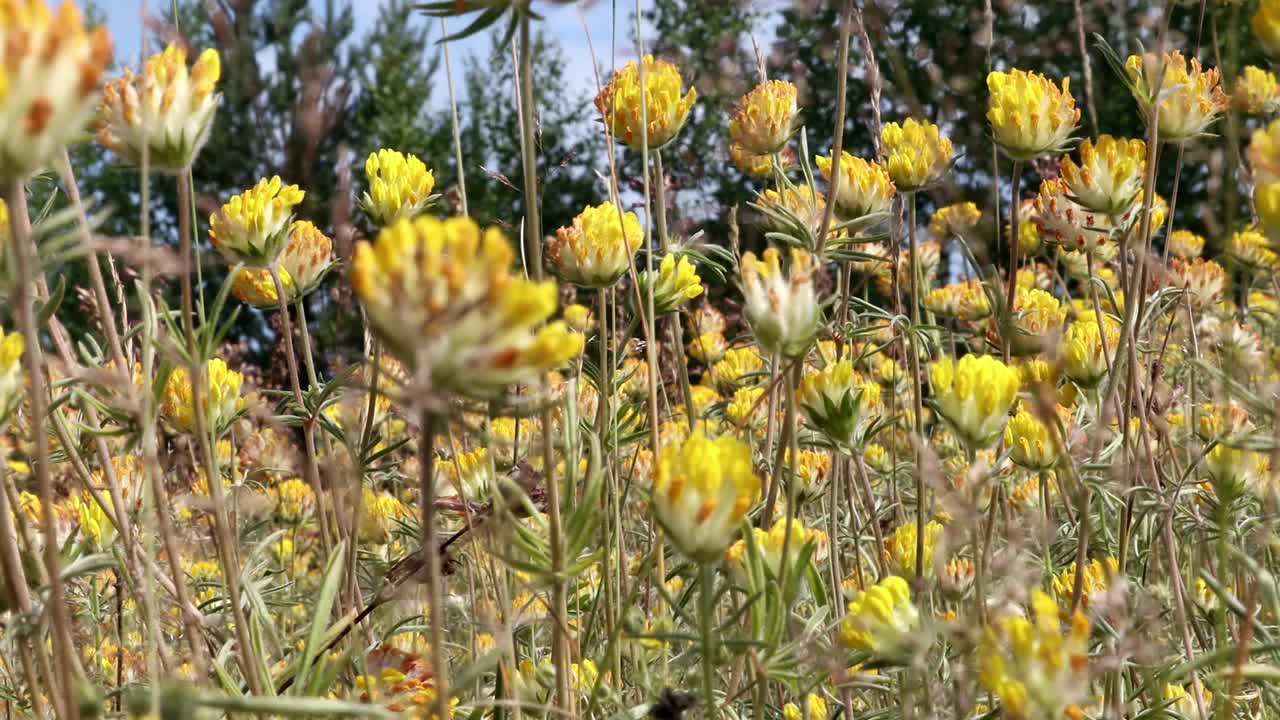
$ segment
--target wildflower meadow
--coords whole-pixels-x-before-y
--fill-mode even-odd
[[[1280,81],[1280,0],[831,0],[827,2],[571,2],[556,0],[117,2],[0,0],[0,701],[4,718],[429,718],[1126,720],[1280,718]]]

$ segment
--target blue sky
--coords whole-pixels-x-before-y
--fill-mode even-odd
[[[595,81],[589,70],[591,56],[583,26],[584,17],[599,58],[607,66],[612,18],[612,0],[586,0],[572,5],[539,3],[537,7],[544,16],[542,29],[559,40],[565,52],[569,68],[583,68],[582,73],[574,73],[571,88],[594,91]],[[98,5],[105,11],[114,42],[117,59],[123,64],[136,64],[141,38],[141,8],[143,4],[140,0],[98,0]],[[488,33],[481,33],[451,46],[456,78],[462,71],[464,56],[473,56],[489,51]],[[619,42],[618,55],[620,62],[634,56],[629,37],[632,2],[619,2],[617,31]],[[353,0],[356,17],[356,35],[360,36],[374,23],[383,0]],[[149,0],[146,4],[153,15],[169,6],[168,0]],[[462,29],[469,17],[451,22],[450,30]],[[447,102],[442,93],[437,93],[434,102]],[[319,7],[319,0],[312,0]]]

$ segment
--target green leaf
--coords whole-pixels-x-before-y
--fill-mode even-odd
[[[308,674],[311,670],[317,656],[323,649],[323,638],[342,577],[345,565],[345,540],[338,543],[330,555],[316,604],[312,609],[313,620],[307,640],[303,650],[303,659],[294,686],[300,692],[316,693],[318,689],[307,686]]]

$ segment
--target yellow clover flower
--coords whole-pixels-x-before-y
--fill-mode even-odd
[[[808,350],[821,326],[821,314],[813,279],[815,265],[811,254],[797,247],[790,250],[790,267],[786,273],[782,269],[777,248],[767,248],[761,261],[751,251],[744,254],[740,263],[742,289],[744,297],[744,313],[751,328],[762,348],[790,359],[802,357]]]
[[[753,469],[750,445],[730,436],[711,438],[696,429],[683,443],[665,447],[657,465],[652,492],[652,508],[656,519],[679,550],[697,563],[710,563],[720,557],[729,546],[747,512],[760,497],[761,483]]]
[[[909,634],[919,625],[919,613],[910,598],[910,589],[906,580],[895,575],[884,578],[876,584],[857,593],[848,605],[846,615],[840,625],[839,640],[844,647],[865,652],[875,656],[891,658],[898,656],[907,644]]]
[[[140,75],[126,68],[121,78],[106,85],[98,112],[98,141],[131,164],[140,165],[145,147],[150,168],[179,173],[190,166],[206,142],[219,99],[215,90],[221,71],[219,54],[212,48],[204,50],[191,68],[187,68],[187,52],[181,45],[170,43],[163,51],[147,60]]]
[[[1086,208],[1073,199],[1074,193],[1064,178],[1043,180],[1035,200],[1035,221],[1041,232],[1050,240],[1075,249],[1092,252],[1111,241],[1111,236],[1116,227],[1110,216]],[[1122,225],[1130,219],[1135,211],[1131,211],[1119,219]]]
[[[1280,85],[1272,72],[1249,64],[1236,79],[1232,92],[1232,99],[1236,107],[1248,114],[1268,114],[1274,112],[1280,99]]]
[[[812,370],[802,378],[797,398],[808,422],[828,437],[832,442],[848,447],[855,447],[861,444],[870,425],[879,419],[881,392],[879,384],[868,380],[855,370],[850,360],[839,360],[820,369]]]
[[[1256,39],[1264,52],[1271,58],[1280,58],[1280,0],[1260,0],[1257,11],[1250,20],[1250,26]]]
[[[749,176],[760,178],[768,177],[773,169],[773,155],[769,154],[761,155],[752,154],[749,150],[735,143],[731,143],[729,147],[730,158],[735,167]]]
[[[1065,631],[1059,618],[1058,604],[1045,592],[1037,590],[1032,593],[1030,618],[1017,614],[1004,615],[986,628],[978,650],[979,678],[983,686],[999,698],[1004,716],[1016,720],[1030,720],[1038,718],[1061,718],[1069,709],[1086,700],[1089,689],[1088,656],[1089,622],[1079,610],[1073,614]],[[1073,717],[1083,716],[1076,706]]]
[[[804,570],[796,567],[801,552],[805,546],[811,543],[815,546],[812,559],[819,562],[826,558],[828,539],[826,533],[820,530],[807,528],[799,518],[793,518],[790,524],[790,533],[788,538],[787,517],[779,517],[770,529],[751,528],[753,542],[763,561],[764,565],[775,579],[781,576],[784,564],[790,569],[789,574]],[[736,574],[742,572],[747,549],[745,540],[739,540],[725,553],[725,560]],[[784,545],[787,551],[784,557]]]
[[[1068,326],[1063,337],[1063,366],[1065,374],[1079,386],[1086,389],[1095,387],[1106,374],[1110,357],[1114,359],[1120,339],[1120,325],[1111,315],[1103,315],[1104,332],[1100,330],[1096,313],[1086,313]]]
[[[548,238],[545,246],[547,257],[562,278],[574,284],[590,288],[606,288],[613,285],[630,267],[631,258],[643,242],[643,231],[635,212],[623,212],[611,202],[607,201],[599,205],[587,207],[576,217],[571,225],[558,229],[553,237]]]
[[[1108,555],[1103,562],[1095,559],[1086,564],[1081,581],[1081,604],[1086,607],[1091,596],[1106,591],[1112,580],[1119,572],[1118,560]],[[1053,578],[1052,585],[1053,592],[1064,605],[1070,604],[1074,592],[1077,570],[1077,562],[1072,562],[1067,568]]]
[[[236,417],[245,404],[241,391],[244,378],[240,373],[230,369],[221,358],[213,358],[208,361],[200,399],[206,428],[212,429],[216,435],[222,433]],[[195,410],[191,382],[187,368],[177,366],[169,376],[165,387],[161,408],[161,415],[179,432],[192,432],[196,431]]]
[[[1009,421],[1004,431],[1004,441],[1010,452],[1010,460],[1020,466],[1033,471],[1046,470],[1056,465],[1062,450],[1056,427],[1052,427],[1044,421],[1024,403],[1020,403],[1017,412]]]
[[[1280,256],[1272,249],[1267,237],[1260,233],[1252,230],[1247,230],[1233,233],[1226,246],[1225,253],[1228,257],[1248,270],[1253,271],[1274,271],[1280,268]]]
[[[732,144],[739,146],[752,155],[770,155],[779,151],[791,136],[798,111],[797,99],[798,91],[794,84],[782,80],[765,80],[741,98],[737,111],[730,121],[729,131]]]
[[[764,362],[757,350],[751,347],[742,347],[727,350],[721,359],[712,365],[708,373],[710,383],[722,393],[731,393],[740,385],[749,380],[749,376],[757,375],[764,371]]]
[[[1146,167],[1146,143],[1138,139],[1115,138],[1104,133],[1095,140],[1086,139],[1080,146],[1080,165],[1076,164],[1068,155],[1062,160],[1062,177],[1076,202],[1091,211],[1112,216],[1120,216],[1131,210],[1140,195]]]
[[[990,302],[984,285],[979,280],[972,279],[951,284],[930,291],[923,300],[925,307],[936,314],[944,317],[970,321],[978,320],[988,316],[991,311]]]
[[[57,152],[80,133],[93,116],[101,75],[111,61],[111,42],[105,26],[90,30],[84,27],[80,13],[73,2],[63,2],[55,13],[44,0],[8,0],[0,7],[0,183],[6,184],[23,179],[52,160]]]
[[[843,219],[854,219],[869,215],[889,212],[896,187],[883,165],[842,152],[839,170],[841,176],[835,199],[837,210]],[[815,162],[821,175],[831,184],[832,157],[816,156]]]
[[[431,193],[435,185],[434,174],[418,157],[390,149],[381,149],[370,154],[365,163],[365,173],[369,188],[361,197],[361,206],[372,222],[379,227],[385,227],[402,218],[412,219],[422,212],[433,199]]]
[[[209,218],[211,242],[229,263],[242,263],[247,266],[260,268],[268,267],[277,260],[287,242],[295,205],[301,203],[306,193],[294,185],[284,185],[278,175],[268,179],[262,179],[252,188],[234,197]]]
[[[288,240],[279,258],[277,267],[287,304],[313,291],[332,264],[332,240],[310,222],[298,220],[291,224]],[[253,267],[242,267],[232,282],[232,293],[241,301],[256,307],[270,308],[278,307],[279,303],[274,280],[269,269]]]
[[[1198,257],[1188,261],[1175,257],[1170,259],[1170,271],[1175,284],[1185,290],[1189,295],[1193,308],[1204,309],[1212,307],[1221,297],[1228,281],[1227,271],[1216,262]]]
[[[1258,216],[1258,228],[1273,245],[1280,245],[1280,181],[1256,184],[1254,190],[1254,206]]]
[[[1228,106],[1228,99],[1220,84],[1221,76],[1217,69],[1203,70],[1197,58],[1186,59],[1179,51],[1170,51],[1162,57],[1151,53],[1130,56],[1126,62],[1126,68],[1143,114],[1149,122],[1156,100],[1154,96],[1158,79],[1156,75],[1163,64],[1165,76],[1160,84],[1159,135],[1161,139],[1173,142],[1181,142],[1205,133],[1207,129]]]
[[[1003,430],[1010,408],[1015,400],[1020,384],[1020,375],[1018,370],[989,355],[965,355],[958,362],[949,357],[944,357],[930,365],[929,374],[935,405],[941,416],[950,424],[956,435],[972,449],[978,450],[988,448]]]
[[[1069,78],[1063,78],[1060,87],[1038,73],[1014,69],[1010,72],[992,71],[987,75],[987,84],[990,95],[987,116],[997,145],[1010,157],[1017,160],[1028,160],[1044,154],[1061,152],[1080,118],[1080,113],[1069,90]]]
[[[972,202],[961,202],[952,204],[941,208],[934,213],[930,221],[929,228],[930,235],[939,240],[947,240],[953,236],[964,237],[977,225],[981,218],[981,213],[976,204]]]
[[[891,571],[898,575],[914,576],[918,560],[917,552],[918,534],[916,521],[912,520],[899,525],[890,536],[884,539],[883,553]],[[925,577],[932,577],[935,553],[940,544],[944,530],[943,525],[936,521],[929,521],[925,526],[924,536],[923,571]]]
[[[1167,247],[1170,254],[1180,258],[1195,258],[1200,256],[1204,250],[1205,240],[1202,236],[1185,229],[1179,229],[1172,232],[1167,240]],[[1280,187],[1277,187],[1277,192],[1280,192]],[[1280,210],[1280,203],[1276,209]]]
[[[24,376],[21,363],[25,346],[23,334],[15,331],[6,332],[0,327],[0,427],[22,401],[24,386]]]
[[[432,387],[473,397],[490,397],[512,384],[527,382],[579,355],[584,339],[560,320],[541,326],[556,310],[557,289],[554,281],[535,282],[511,271],[514,253],[508,239],[496,228],[483,229],[467,216],[442,220],[423,215],[412,221],[403,218],[380,232],[374,242],[361,242],[355,249],[352,266],[352,287],[365,309],[371,325],[403,361],[415,368],[428,368]]]
[[[667,253],[661,260],[658,269],[652,273],[645,271],[639,278],[641,297],[645,299],[645,309],[647,313],[647,295],[649,286],[652,285],[654,314],[659,316],[676,312],[684,302],[700,296],[704,290],[694,264],[687,255],[681,254],[677,258],[677,254]]]
[[[938,127],[930,122],[907,119],[902,125],[892,121],[883,127],[881,137],[885,166],[894,185],[902,192],[917,192],[937,182],[950,166],[953,149],[951,141],[942,135]]]
[[[613,135],[634,150],[642,149],[642,136],[647,140],[647,150],[655,150],[669,143],[682,128],[697,96],[696,88],[691,87],[682,95],[683,82],[679,69],[672,63],[646,55],[643,59],[644,80],[643,109],[640,82],[640,69],[636,62],[631,62],[617,72],[595,99],[595,104],[603,120]]]
[[[1013,306],[1012,351],[1019,355],[1035,354],[1044,348],[1045,344],[1061,328],[1070,309],[1050,293],[1036,288],[1017,288]]]

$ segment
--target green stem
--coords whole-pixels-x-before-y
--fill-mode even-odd
[[[714,694],[714,677],[717,669],[715,662],[714,611],[715,598],[714,579],[715,570],[711,564],[700,564],[699,622],[701,647],[701,676],[702,694],[706,718],[714,718],[719,715]]]

